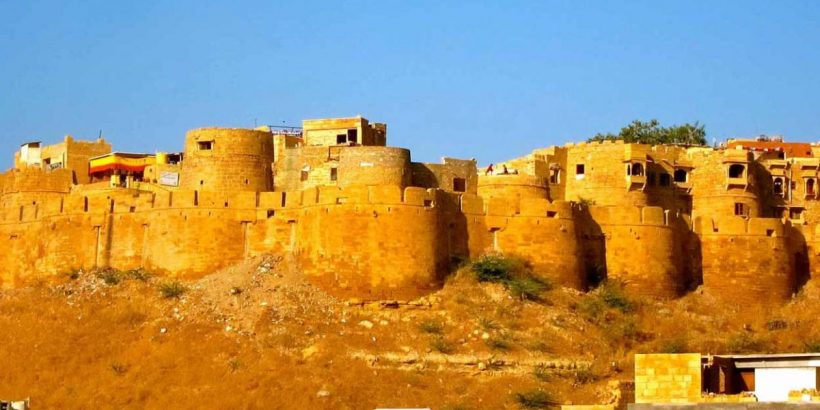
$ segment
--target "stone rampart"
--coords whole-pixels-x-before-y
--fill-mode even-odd
[[[594,206],[589,209],[593,223],[597,225],[604,236],[605,258],[607,277],[621,281],[628,292],[649,297],[662,298],[671,298],[681,295],[686,280],[681,257],[682,240],[687,231],[680,229],[682,223],[674,214],[659,207],[617,207],[613,206],[599,207]]]
[[[695,230],[700,239],[702,259],[703,285],[706,291],[717,298],[739,304],[776,304],[786,302],[796,290],[796,285],[793,256],[789,246],[787,226],[779,219],[769,218],[753,218],[729,217],[717,218],[697,217],[694,223]]]

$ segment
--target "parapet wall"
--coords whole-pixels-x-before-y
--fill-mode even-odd
[[[548,185],[545,178],[521,174],[509,174],[507,175],[482,175],[478,177],[478,194],[485,198],[506,198],[512,200],[516,198],[527,198],[548,199]]]
[[[787,235],[789,231],[781,220],[772,218],[748,218],[735,217],[713,218],[700,217],[695,219],[694,226],[700,238],[702,259],[703,285],[706,291],[717,298],[742,304],[778,304],[789,300],[796,290],[794,262]]]

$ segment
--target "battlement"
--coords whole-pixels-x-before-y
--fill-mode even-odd
[[[643,207],[637,206],[631,207],[609,206],[590,206],[589,210],[592,217],[597,223],[608,225],[639,225],[665,227],[673,226],[682,220],[677,214],[659,207],[649,206]]]
[[[713,218],[705,217],[696,217],[694,220],[694,229],[697,234],[705,236],[719,235],[726,236],[746,236],[785,237],[788,233],[789,223],[776,218],[754,218],[732,217]]]

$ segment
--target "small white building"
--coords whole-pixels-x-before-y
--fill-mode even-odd
[[[718,384],[727,387],[725,393],[737,393],[741,391],[752,391],[759,402],[787,402],[790,391],[798,391],[804,389],[820,389],[820,353],[798,353],[792,354],[725,355],[704,357],[705,361],[719,369],[718,377],[711,379]],[[705,381],[707,391],[712,389],[707,387],[710,383]],[[713,384],[711,387],[718,387]]]

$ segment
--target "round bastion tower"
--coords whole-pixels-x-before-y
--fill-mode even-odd
[[[273,138],[271,132],[247,129],[213,128],[202,128],[189,131],[186,135],[184,154],[181,171],[180,188],[190,190],[223,191],[272,191]]]

